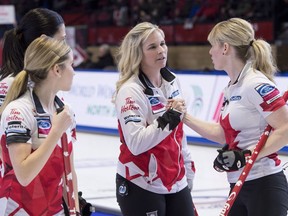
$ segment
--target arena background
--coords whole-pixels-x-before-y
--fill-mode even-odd
[[[256,37],[265,39],[272,45],[273,51],[279,67],[279,71],[276,81],[282,92],[288,89],[287,79],[288,65],[288,4],[286,0],[244,0],[240,1],[230,0],[36,0],[1,0],[0,5],[0,39],[5,31],[17,25],[17,23],[28,10],[38,7],[45,7],[59,12],[64,18],[67,28],[67,40],[74,50],[75,56],[76,74],[71,92],[63,93],[66,99],[74,108],[77,119],[78,141],[75,147],[75,160],[79,181],[79,189],[83,192],[83,196],[96,207],[97,212],[92,214],[97,216],[116,215],[121,215],[115,199],[114,179],[119,148],[119,141],[114,107],[111,100],[118,74],[116,68],[109,68],[102,70],[89,69],[81,67],[89,60],[93,62],[97,62],[97,54],[100,44],[109,44],[114,55],[124,35],[137,23],[143,21],[149,21],[159,25],[164,30],[169,50],[168,65],[174,72],[178,74],[185,92],[191,113],[199,118],[217,121],[222,96],[221,91],[229,79],[225,73],[213,70],[213,66],[208,52],[210,47],[207,41],[207,34],[216,22],[232,17],[241,17],[252,22],[256,33]],[[215,172],[212,168],[211,164],[215,157],[218,144],[210,142],[189,129],[185,128],[193,157],[196,163],[197,173],[192,193],[199,215],[207,216],[218,215],[226,200],[228,189],[225,176]],[[284,164],[288,159],[288,151],[286,146],[279,152]],[[0,65],[1,63],[1,46],[0,48]]]

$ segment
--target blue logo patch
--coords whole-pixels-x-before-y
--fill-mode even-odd
[[[38,120],[38,125],[39,129],[46,129],[51,127],[51,126],[50,122],[44,120],[40,120],[39,122]]]
[[[154,105],[159,104],[160,101],[159,100],[157,97],[150,97],[149,100],[151,105]]]
[[[241,96],[232,96],[230,99],[230,101],[237,101],[241,100]]]
[[[159,98],[155,97],[149,97],[149,103],[150,101],[152,111],[154,114],[159,112],[163,112],[165,110],[165,106],[160,102]]]
[[[268,94],[274,90],[275,88],[275,87],[268,84],[265,84],[261,86],[256,89],[257,91],[262,97]]]
[[[173,98],[177,96],[178,94],[179,96],[179,90],[174,91],[171,95],[171,98]]]
[[[38,130],[38,138],[45,138],[48,134],[50,130],[52,125],[51,124],[50,117],[48,116],[35,116],[36,120],[37,120]]]

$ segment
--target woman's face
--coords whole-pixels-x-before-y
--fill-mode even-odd
[[[61,41],[61,40],[65,40],[66,36],[65,25],[63,24],[62,23],[59,27],[58,31],[56,33],[53,37],[54,38]]]
[[[142,46],[143,54],[143,58],[141,62],[141,67],[144,72],[145,70],[146,69],[156,69],[158,70],[166,66],[168,49],[164,39],[160,32],[156,30],[152,33],[149,36]]]
[[[64,91],[69,91],[71,88],[73,80],[73,78],[75,74],[73,67],[73,53],[71,50],[68,55],[69,55],[69,57],[60,68],[61,72],[61,82],[60,80],[61,86],[61,90]]]
[[[223,70],[224,68],[224,58],[223,52],[224,54],[224,49],[223,45],[219,43],[214,43],[216,44],[212,44],[210,50],[209,49],[209,53],[211,56],[212,61],[215,70]]]

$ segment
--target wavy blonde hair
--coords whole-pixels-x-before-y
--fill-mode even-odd
[[[116,57],[118,63],[117,65],[119,73],[119,79],[116,83],[116,94],[117,94],[121,86],[131,77],[135,74],[137,75],[139,74],[140,64],[142,60],[143,56],[143,52],[142,47],[143,44],[151,34],[155,31],[159,31],[164,39],[165,37],[164,33],[157,25],[147,22],[143,22],[138,24],[127,33],[122,42],[118,50]]]
[[[211,31],[208,36],[208,41],[212,44],[218,43],[220,44],[227,43],[234,47],[237,55],[244,63],[248,60],[252,61],[252,67],[262,72],[269,80],[273,81],[274,76],[278,69],[277,70],[276,62],[272,54],[272,50],[270,44],[262,39],[255,39],[255,33],[253,27],[250,23],[243,19],[239,18],[232,18],[225,21],[223,21],[215,25]]]

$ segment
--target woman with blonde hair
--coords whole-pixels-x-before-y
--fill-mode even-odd
[[[71,87],[74,75],[73,64],[73,54],[71,49],[63,40],[61,41],[45,36],[41,36],[33,41],[27,48],[24,59],[24,68],[15,78],[0,111],[1,115],[1,144],[3,152],[4,175],[0,189],[0,215],[64,215],[62,196],[67,197],[66,188],[63,188],[63,178],[65,170],[63,160],[63,143],[59,141],[63,134],[67,135],[68,151],[64,154],[70,159],[71,171],[71,176],[74,192],[75,210],[79,211],[77,183],[77,179],[73,164],[73,143],[75,139],[75,126],[74,115],[71,109],[59,98],[56,95],[58,91],[69,91]],[[63,107],[63,111],[58,114],[55,111]]]
[[[35,39],[43,34],[55,38],[59,40],[64,40],[66,36],[65,30],[65,26],[63,18],[57,12],[44,8],[35,8],[27,12],[20,21],[15,28],[6,31],[3,38],[2,64],[0,71],[0,106],[2,105],[5,99],[7,93],[13,81],[15,76],[23,69],[24,61],[24,54],[29,44]],[[0,182],[2,175],[2,164],[1,159],[2,155],[0,146]]]
[[[115,103],[121,143],[119,159],[117,168],[116,187],[117,200],[124,216],[145,216],[149,215],[166,216],[194,216],[193,204],[190,192],[193,184],[194,169],[183,128],[182,119],[186,109],[179,81],[175,74],[166,67],[168,50],[165,40],[164,32],[157,26],[148,22],[138,24],[128,32],[121,44],[118,55],[118,69],[121,75],[116,85]],[[168,98],[179,98],[173,103],[174,109],[166,109]]]
[[[214,162],[214,168],[218,171],[223,172],[227,172],[227,177],[232,189],[239,178],[248,158],[258,141],[261,135],[268,124],[273,128],[273,131],[267,140],[266,144],[260,152],[242,188],[229,213],[232,216],[268,216],[272,215],[283,216],[287,216],[288,204],[288,190],[287,181],[282,169],[281,162],[276,152],[288,143],[288,110],[285,101],[273,80],[274,75],[277,71],[277,67],[272,54],[270,45],[264,40],[255,38],[255,33],[251,24],[245,20],[238,18],[232,18],[216,24],[209,34],[208,39],[212,47],[209,52],[215,69],[226,71],[230,79],[229,83],[224,89],[224,98],[219,123],[208,122],[197,119],[186,113],[184,121],[189,127],[204,137],[218,143],[225,144],[222,149],[218,150],[219,153]]]

